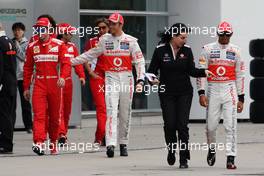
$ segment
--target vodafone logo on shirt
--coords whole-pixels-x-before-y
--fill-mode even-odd
[[[122,64],[122,59],[117,57],[115,59],[114,57],[113,63],[115,66],[120,67]]]
[[[218,67],[216,71],[218,76],[224,76],[226,74],[226,70],[225,67],[221,66],[219,67]]]

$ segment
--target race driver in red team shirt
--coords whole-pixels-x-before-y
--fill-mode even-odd
[[[70,73],[70,76],[65,79],[65,86],[63,89],[63,115],[61,121],[59,135],[58,143],[59,145],[63,145],[67,143],[67,139],[68,125],[69,123],[72,106],[72,102],[73,84],[72,78]],[[59,33],[57,37],[59,39],[64,42],[65,45],[67,50],[67,58],[73,58],[78,56],[79,54],[78,50],[75,44],[71,42],[73,35],[76,31],[77,29],[69,24],[65,23],[62,23],[57,26]],[[77,74],[82,85],[85,85],[85,75],[83,67],[83,65],[76,65],[78,66],[74,66],[75,72]]]
[[[200,68],[208,68],[208,70],[213,72],[216,76],[207,78],[208,86],[207,97],[205,93],[206,78],[197,78],[198,91],[200,98],[200,102],[201,106],[207,107],[207,124],[206,128],[207,132],[207,138],[209,149],[207,159],[208,165],[213,166],[216,160],[216,130],[223,113],[224,124],[226,135],[226,143],[227,169],[236,169],[235,161],[235,157],[237,153],[237,113],[241,113],[243,109],[244,99],[244,90],[245,68],[244,62],[240,55],[240,48],[230,43],[230,39],[233,33],[232,26],[225,21],[219,24],[217,33],[219,38],[217,42],[211,43],[204,46],[199,61]]]
[[[30,101],[30,86],[32,79],[33,72],[35,69],[35,80],[33,86],[33,92],[32,101],[34,117],[33,122],[33,138],[34,144],[32,148],[33,152],[39,155],[44,155],[44,143],[46,139],[46,122],[48,122],[48,131],[50,142],[49,150],[51,154],[57,154],[56,142],[59,136],[60,120],[62,113],[62,93],[63,95],[62,89],[65,84],[65,79],[70,76],[71,65],[70,64],[69,58],[67,58],[67,52],[63,42],[57,39],[50,37],[48,29],[51,25],[48,18],[40,18],[34,26],[39,34],[39,40],[30,43],[26,52],[26,61],[24,67],[24,96],[26,100]]]
[[[106,112],[105,95],[104,88],[105,84],[104,63],[103,55],[102,54],[95,62],[91,64],[86,63],[85,65],[88,72],[90,76],[90,86],[94,102],[96,107],[97,127],[95,135],[95,143],[99,143],[101,146],[105,146],[105,132],[106,116]],[[92,48],[96,47],[101,36],[109,32],[109,24],[108,20],[104,18],[101,18],[96,21],[96,27],[98,27],[99,33],[97,36],[90,39],[86,42],[85,47],[85,51],[87,51]]]

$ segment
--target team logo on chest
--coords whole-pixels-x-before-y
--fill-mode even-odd
[[[58,46],[56,46],[52,48],[51,44],[50,46],[49,44],[49,52],[58,52]]]
[[[226,51],[226,58],[231,60],[235,60],[235,56],[236,54],[234,52],[230,51]]]
[[[170,57],[168,53],[165,53],[163,57],[163,61],[166,62],[170,61]]]
[[[114,48],[114,43],[112,42],[105,42],[105,49],[108,50],[113,50]]]
[[[114,57],[113,63],[115,66],[120,67],[122,64],[122,59],[117,57],[115,59]]]
[[[40,53],[40,49],[39,46],[34,46],[33,49],[33,53],[35,54]]]
[[[210,58],[220,58],[220,50],[211,50],[210,54]]]
[[[221,66],[217,68],[216,72],[218,76],[224,76],[226,72],[226,71],[225,67]]]
[[[120,42],[120,49],[127,50],[129,49],[129,42]]]
[[[182,53],[181,53],[179,58],[182,59],[186,59],[187,57]]]
[[[72,46],[68,48],[68,52],[73,52],[74,51]]]

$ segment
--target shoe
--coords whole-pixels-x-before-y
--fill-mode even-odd
[[[120,144],[120,156],[126,156],[124,157],[128,156],[127,145],[125,144]]]
[[[207,158],[207,162],[209,166],[213,166],[215,164],[216,158],[216,153],[215,149],[210,149],[210,147],[208,153]]]
[[[28,134],[32,134],[32,130],[33,129],[29,128],[27,129],[26,130],[26,131]]]
[[[13,154],[13,151],[11,150],[6,149],[1,147],[0,150],[0,154]]]
[[[187,160],[183,162],[180,162],[180,164],[179,168],[181,169],[185,169],[189,168]]]
[[[67,137],[63,135],[62,134],[58,140],[58,145],[61,147],[67,144]]]
[[[233,156],[227,156],[227,163],[226,168],[229,169],[237,169],[237,168],[234,161],[235,161],[235,157]]]
[[[106,155],[107,153],[108,158],[113,158],[114,156],[114,151],[115,147],[112,145],[108,146],[107,145],[107,150]]]
[[[34,144],[32,148],[33,152],[40,156],[44,155],[45,153],[43,149],[43,145],[45,144],[41,143],[37,143],[35,144]]]
[[[50,146],[49,144],[50,155],[58,155],[58,152],[56,142],[51,142]]]
[[[174,165],[176,160],[175,153],[173,152],[168,151],[167,160],[167,161],[170,166]]]

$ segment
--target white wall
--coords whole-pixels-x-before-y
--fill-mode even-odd
[[[0,0],[0,9],[26,9],[27,13],[25,14],[6,14],[0,13],[0,21],[2,22],[9,37],[12,37],[12,32],[11,28],[13,23],[18,22],[23,22],[27,28],[26,37],[30,38],[32,31],[32,26],[35,22],[37,17],[42,14],[48,14],[52,15],[55,19],[57,23],[67,22],[75,26],[79,26],[79,0],[56,0],[58,1],[50,0],[7,0]],[[81,91],[80,84],[75,75],[74,78],[73,103],[72,113],[72,117],[70,123],[71,126],[77,126],[81,125]],[[20,100],[18,95],[17,110],[17,116],[16,127],[23,127],[22,119],[21,115]],[[79,46],[79,38],[75,36],[75,41]]]
[[[252,78],[249,72],[249,65],[252,58],[250,57],[249,52],[249,44],[250,40],[257,38],[264,38],[264,30],[263,13],[264,1],[262,0],[221,0],[221,19],[229,21],[233,26],[234,30],[234,34],[231,42],[240,46],[242,50],[242,54],[241,54],[245,61],[247,69],[246,76],[246,81],[245,86],[246,94],[245,111],[239,116],[242,118],[249,118],[249,106],[251,101],[249,94],[249,83]]]
[[[238,118],[243,119],[249,119],[249,107],[251,100],[249,96],[249,83],[252,78],[249,73],[249,66],[251,58],[249,54],[249,43],[251,39],[260,38],[264,38],[264,33],[263,12],[264,0],[213,0],[195,0],[197,1],[189,0],[169,0],[168,6],[169,10],[169,13],[178,13],[180,16],[172,16],[168,19],[170,24],[177,22],[181,22],[192,25],[197,26],[215,26],[221,21],[225,20],[229,22],[233,25],[234,30],[234,34],[230,42],[240,46],[242,50],[241,54],[245,62],[247,69],[246,73],[245,90],[245,108],[243,113],[239,114]],[[201,49],[201,46],[212,41],[216,40],[216,38],[211,38],[210,36],[200,35],[190,35],[189,37],[188,44],[192,47],[196,61]],[[204,118],[205,111],[199,107],[197,94],[195,92],[194,99],[191,114],[191,119],[197,119]],[[195,82],[193,82],[194,89],[196,92],[196,87]]]
[[[205,27],[215,27],[219,23],[220,19],[220,0],[194,0],[196,1],[191,0],[168,0],[168,10],[170,14],[178,13],[178,16],[169,16],[169,25],[172,25],[174,23],[181,22],[189,26],[193,26],[202,28]],[[187,44],[191,46],[195,58],[196,66],[197,64],[199,55],[201,51],[202,46],[208,43],[212,42],[217,39],[210,36],[212,35],[204,35],[192,34],[189,35]],[[205,109],[200,107],[198,99],[197,91],[196,86],[196,80],[192,78],[192,82],[194,89],[194,94],[192,107],[190,117],[192,119],[205,119]]]

